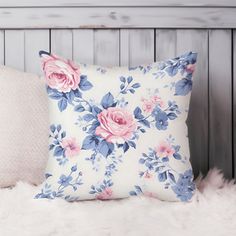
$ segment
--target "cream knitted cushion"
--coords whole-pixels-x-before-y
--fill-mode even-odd
[[[0,66],[0,187],[5,187],[14,185],[17,181],[21,180],[35,184],[39,184],[43,178],[43,174],[47,158],[48,126],[48,112],[47,99],[44,82],[40,80],[37,75],[21,72],[4,66]]]

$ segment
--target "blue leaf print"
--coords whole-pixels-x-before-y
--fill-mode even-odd
[[[102,155],[106,157],[113,151],[114,147],[114,145],[106,142],[105,140],[104,140],[100,142],[97,148],[97,149]]]
[[[114,98],[113,96],[110,92],[108,93],[102,98],[101,105],[102,105],[104,109],[108,109],[106,108],[111,107],[114,105]]]
[[[59,126],[58,124],[56,128],[58,132],[60,132],[62,128],[63,127],[59,124]]]
[[[126,151],[128,151],[129,147],[129,145],[126,141],[123,145],[124,154]]]
[[[64,150],[61,146],[57,146],[54,151],[54,155],[53,153],[54,156],[59,156],[63,155]]]
[[[141,187],[137,185],[135,185],[134,188],[134,190],[129,192],[129,195],[132,196],[137,196],[144,193],[143,192],[143,191]]]
[[[94,119],[95,117],[91,114],[87,114],[83,116],[83,120],[84,120],[88,122]]]
[[[164,173],[159,173],[158,176],[158,178],[160,182],[164,182],[167,178],[167,176],[166,172],[162,172]]]
[[[74,172],[78,171],[77,170],[77,165],[75,165],[71,167],[71,171]]]
[[[142,190],[140,186],[134,185],[136,186],[134,186],[136,190],[138,193],[142,193]]]
[[[142,110],[138,107],[136,107],[134,111],[134,115],[136,119],[143,119],[144,117],[142,114]]]
[[[131,86],[131,87],[137,89],[135,88],[139,88],[141,85],[138,83],[136,83]]]
[[[79,112],[84,112],[85,110],[84,105],[83,107],[80,103],[79,105],[77,105],[74,107],[74,111]]]
[[[149,121],[144,119],[145,120],[139,120],[138,122],[149,128],[150,128],[150,124]]]
[[[65,110],[67,106],[67,100],[64,98],[62,98],[58,103],[58,107],[60,111],[61,112]]]
[[[128,84],[130,84],[133,80],[133,79],[130,75],[127,79]]]
[[[87,76],[83,75],[81,75],[80,78],[79,88],[83,91],[86,91],[92,88],[94,86],[87,80]]]
[[[175,113],[171,112],[172,113],[168,113],[167,115],[170,120],[173,120],[177,118],[177,115]]]
[[[179,81],[175,84],[175,95],[185,96],[186,95],[192,90],[192,81],[191,79],[187,79],[185,78]]]
[[[54,133],[56,129],[56,126],[54,124],[50,126],[51,133],[52,131]]]
[[[86,150],[95,148],[96,144],[97,143],[99,142],[96,137],[97,136],[90,135],[88,136],[84,139],[82,146],[83,147],[81,148]]]
[[[75,97],[79,98],[83,97],[82,96],[81,92],[77,89],[73,91],[73,92],[75,96]]]
[[[173,65],[171,66],[167,68],[166,67],[166,72],[167,72],[169,76],[173,77],[174,76],[178,73],[178,65]]]
[[[103,111],[101,110],[103,109],[98,108],[100,107],[94,106],[93,105],[92,109],[91,113],[92,112],[94,116],[96,116]]]
[[[175,177],[171,172],[168,172],[168,175],[171,180],[175,183],[176,182]]]
[[[136,146],[135,142],[131,141],[128,141],[129,146],[134,147],[132,148],[136,148]]]
[[[125,83],[126,82],[126,78],[122,76],[121,75],[120,80],[121,82]]]
[[[137,196],[137,193],[134,191],[130,191],[129,194],[131,196]]]
[[[63,94],[58,92],[54,93],[48,96],[51,98],[56,100],[60,100],[62,98]]]
[[[173,157],[178,160],[182,159],[181,158],[181,155],[180,154],[176,152],[176,153],[173,154]]]

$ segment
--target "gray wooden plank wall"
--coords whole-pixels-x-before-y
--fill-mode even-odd
[[[192,96],[188,121],[191,153],[191,159],[196,175],[201,171],[204,175],[209,168],[216,166],[224,171],[225,175],[229,178],[233,177],[236,170],[236,157],[234,156],[236,144],[236,139],[233,129],[236,125],[236,98],[235,94],[236,88],[236,41],[236,31],[228,29],[152,29],[147,29],[48,29],[32,30],[28,29],[24,30],[0,30],[0,63],[30,72],[41,73],[39,64],[38,53],[39,49],[49,50],[62,56],[86,63],[94,63],[102,65],[134,65],[166,59],[183,53],[190,50],[198,51],[198,64],[194,80],[194,86]]]

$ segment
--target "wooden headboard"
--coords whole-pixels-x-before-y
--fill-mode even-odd
[[[191,151],[191,160],[196,174],[200,171],[205,174],[209,168],[216,166],[222,169],[228,178],[234,177],[236,172],[236,157],[235,153],[236,141],[234,130],[236,126],[236,68],[236,0],[121,0],[117,1],[109,0],[49,0],[45,1],[39,0],[0,0],[0,63],[30,72],[41,73],[39,64],[38,53],[40,49],[48,50],[66,57],[86,63],[94,63],[104,65],[135,65],[169,58],[190,50],[198,51],[198,65],[194,80],[194,85],[188,122]]]

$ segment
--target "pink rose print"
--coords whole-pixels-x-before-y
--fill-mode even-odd
[[[195,70],[195,64],[190,64],[188,65],[187,65],[186,69],[188,73],[193,73]]]
[[[164,107],[164,101],[161,99],[162,98],[156,95],[154,95],[151,99],[151,100],[155,105],[159,105],[160,107]]]
[[[148,179],[152,178],[152,174],[151,174],[148,172],[146,172],[144,176],[144,178]]]
[[[157,146],[155,150],[158,156],[161,157],[168,157],[173,155],[175,151],[172,147],[168,142],[162,141],[164,142],[162,142]]]
[[[112,188],[105,188],[102,193],[98,194],[96,197],[96,199],[103,200],[110,199],[112,197],[112,193],[113,193],[111,189]]]
[[[155,107],[155,104],[150,100],[151,101],[144,99],[143,100],[143,104],[142,108],[144,112],[151,113]]]
[[[144,192],[144,196],[148,197],[155,198],[155,197],[154,193],[150,192]]]
[[[95,133],[99,136],[103,138],[108,142],[113,143],[123,143],[131,138],[133,134],[137,127],[136,123],[132,114],[124,108],[109,107],[109,108],[104,110],[100,113],[98,115],[98,121],[100,122],[100,126],[97,127]]]
[[[63,92],[65,93],[77,89],[80,82],[80,72],[79,67],[75,65],[72,61],[68,60],[68,61],[62,59],[54,55],[45,55],[45,53],[42,57],[42,64],[46,79],[46,82],[49,87],[53,89],[57,89],[59,92]]]
[[[143,103],[142,107],[143,111],[147,113],[151,113],[153,110],[157,105],[161,107],[164,107],[164,103],[162,99],[159,96],[155,95],[153,96],[149,99],[144,99],[143,97],[142,101]]]
[[[72,157],[78,155],[80,151],[80,147],[79,146],[76,142],[76,139],[74,138],[67,138],[69,139],[64,139],[63,138],[61,147],[65,149],[65,153],[66,157]]]

